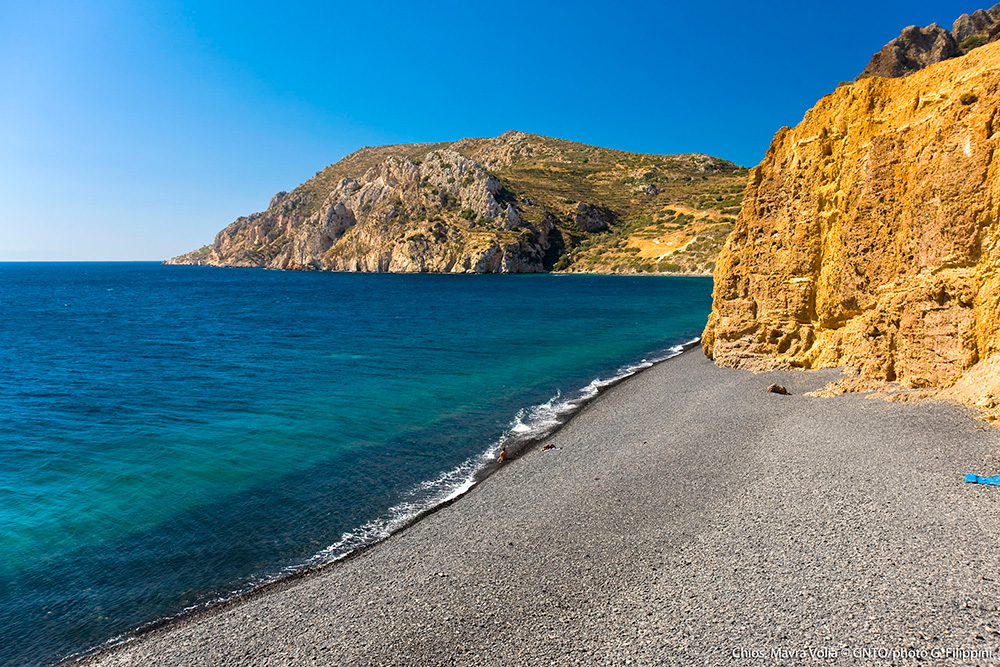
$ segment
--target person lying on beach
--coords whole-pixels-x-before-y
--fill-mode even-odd
[[[501,447],[499,456],[497,462],[500,463],[507,461],[508,457],[506,449],[506,445],[502,445]]]
[[[554,445],[555,444],[550,442],[546,444],[545,444],[542,449],[545,450],[549,450],[556,449],[558,448]]]

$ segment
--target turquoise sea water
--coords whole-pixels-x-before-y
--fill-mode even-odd
[[[331,274],[127,264],[0,264],[0,665],[45,665],[149,623],[228,596],[308,565],[332,560],[401,526],[413,515],[465,490],[501,442],[536,437],[556,427],[608,380],[699,335],[710,307],[711,279],[662,277]]]

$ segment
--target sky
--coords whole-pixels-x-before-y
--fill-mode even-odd
[[[957,16],[988,5],[928,0],[823,3],[590,1],[422,2],[182,2],[170,0],[0,0],[0,261],[37,260],[129,261],[166,259],[211,242],[217,232],[238,217],[264,209],[275,191],[289,190],[348,153],[367,145],[454,140],[518,130],[624,150],[662,154],[700,151],[751,167],[761,160],[775,131],[796,124],[818,99],[862,70],[872,54],[907,26],[937,22],[948,28]]]

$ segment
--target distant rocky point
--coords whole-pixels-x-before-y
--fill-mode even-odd
[[[987,10],[978,10],[972,14],[964,14],[956,19],[950,32],[936,23],[924,27],[910,26],[904,29],[898,37],[887,44],[873,57],[858,79],[876,76],[894,78],[906,76],[932,64],[963,55],[980,46],[1000,39],[1000,3]]]
[[[172,259],[166,263],[332,271],[516,273],[546,271],[712,273],[716,256],[739,211],[747,170],[726,160],[700,154],[651,155],[614,150],[519,132],[507,132],[495,138],[465,139],[455,142],[367,147],[318,172],[315,177],[291,191],[276,193],[265,211],[240,218],[218,233],[213,244]]]

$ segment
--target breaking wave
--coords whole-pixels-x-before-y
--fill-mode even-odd
[[[587,404],[608,388],[635,374],[656,364],[677,356],[700,341],[696,338],[681,344],[670,347],[661,354],[620,368],[610,378],[597,378],[582,388],[566,395],[558,393],[547,401],[519,411],[501,437],[488,448],[434,479],[422,482],[404,494],[406,499],[390,508],[386,514],[342,535],[341,539],[314,555],[304,566],[310,568],[331,563],[341,559],[357,550],[379,542],[436,508],[463,495],[474,486],[497,458],[500,448],[506,444],[508,451],[515,452],[551,435]],[[303,565],[288,570],[302,569]]]

